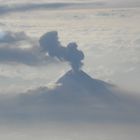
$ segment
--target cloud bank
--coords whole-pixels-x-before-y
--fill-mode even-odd
[[[23,32],[17,32],[5,31],[1,31],[0,34],[0,44],[4,43],[8,44],[12,43],[16,43],[22,41],[30,41],[28,40],[32,39]]]
[[[68,2],[63,1],[51,2],[43,2],[35,3],[37,2],[31,3],[22,3],[18,2],[13,4],[6,4],[0,5],[0,15],[11,14],[11,13],[22,12],[28,11],[43,10],[59,10],[66,9],[64,10],[71,9],[80,9],[103,8],[107,8],[112,7],[110,8],[117,7],[122,7],[120,8],[127,7],[139,7],[140,5],[139,1],[137,0],[134,1],[130,0],[126,0],[120,1],[120,0],[116,2],[115,0],[115,2],[112,0],[106,0],[100,1],[96,0],[98,1],[85,1],[87,2],[82,1]]]
[[[55,121],[59,122],[63,121],[69,122],[73,121],[78,122],[76,121],[83,122],[113,122],[139,122],[140,113],[139,110],[139,101],[132,98],[126,96],[120,91],[111,85],[103,81],[92,78],[82,71],[76,72],[78,73],[73,73],[73,71],[69,71],[58,80],[53,88],[45,87],[41,87],[34,90],[30,90],[25,93],[21,93],[17,96],[7,97],[1,95],[0,102],[0,108],[1,112],[0,117],[0,121],[3,120],[18,121],[16,120],[25,121],[30,120],[43,121],[47,122],[48,121]]]
[[[89,7],[101,7],[105,5],[105,3],[103,2],[99,2],[85,3],[81,3],[75,2],[77,3],[72,3],[68,2],[70,3],[60,2],[56,2],[52,3],[34,3],[30,4],[32,3],[26,4],[17,4],[5,5],[1,5],[0,8],[0,15],[9,14],[7,13],[23,12],[27,11],[40,10],[51,10],[66,9],[84,8],[86,7],[84,6]]]
[[[7,31],[3,31],[1,32],[0,33],[0,63],[3,64],[22,64],[30,66],[44,65],[47,64],[47,60],[50,59],[43,54],[45,53],[41,53],[38,45],[36,41],[32,38],[26,35],[26,33],[22,32],[15,32]],[[31,47],[27,48],[21,47],[27,44]]]

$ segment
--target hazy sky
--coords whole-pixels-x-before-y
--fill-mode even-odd
[[[67,122],[55,123],[48,122],[39,114],[47,110],[46,105],[46,101],[41,104],[40,109],[38,106],[42,100],[44,101],[46,95],[42,94],[38,101],[38,96],[47,89],[52,89],[60,85],[55,84],[56,81],[68,71],[72,68],[69,64],[73,65],[75,61],[81,66],[83,61],[82,70],[92,77],[110,83],[127,90],[126,95],[129,94],[133,97],[140,96],[140,27],[140,0],[57,0],[0,0],[0,138],[6,140],[29,140],[47,140],[56,140],[76,140],[81,139],[94,140],[133,140],[139,138],[139,124],[137,124],[135,119],[131,123],[125,118],[125,114],[131,121],[131,116],[139,120],[139,115],[129,105],[121,122],[99,123],[90,124],[85,122],[79,123],[75,121],[70,124]],[[57,58],[52,57],[55,51],[51,52],[49,57],[45,51],[47,48],[38,44],[41,36],[51,31],[55,31],[58,32],[58,39],[53,36],[55,40],[51,45],[59,45],[55,48],[59,53],[55,54]],[[63,102],[60,108],[54,107],[55,113],[50,109],[49,111],[57,114],[54,118],[58,116],[62,119],[61,114],[71,111],[79,112],[82,117],[82,113],[90,118],[91,109],[86,110],[85,104],[90,105],[91,98],[87,98],[83,108],[80,105],[77,111],[73,105],[73,99],[71,103],[72,106],[68,106],[69,111]],[[2,100],[3,95],[12,95],[18,94],[20,98],[22,102],[13,102],[10,100]],[[38,116],[42,124],[28,120],[28,113],[34,117]],[[107,111],[105,106],[99,102],[97,107],[101,107],[104,111],[100,110],[106,117],[110,116]],[[114,119],[119,118],[120,113],[113,111]],[[28,98],[20,93],[30,93],[30,92],[34,94]],[[5,115],[10,120],[9,122],[3,121],[1,118],[5,118]],[[76,42],[79,48],[76,48],[74,44],[68,44],[71,42]],[[120,102],[117,102],[117,110],[120,106]],[[96,108],[96,102],[92,101],[93,105]],[[92,111],[94,117],[96,118],[97,116]],[[71,116],[67,115],[71,122]],[[16,115],[21,118],[17,120]],[[25,123],[19,122],[20,119]],[[65,91],[69,90],[64,87]],[[84,114],[83,109],[87,112]],[[66,46],[70,48],[65,49]],[[40,116],[44,119],[43,121]],[[12,119],[16,122],[11,121]],[[66,59],[69,63],[65,61]],[[25,101],[27,101],[27,106]],[[74,113],[73,115],[77,117]]]
[[[118,1],[112,0],[70,0],[72,1],[66,0],[46,0],[48,1],[42,0],[38,1],[34,0],[35,1],[31,0],[21,0],[23,1],[15,0],[0,0],[1,1],[1,5],[2,4],[8,3],[6,4],[15,3],[61,3],[59,2],[64,3],[73,3],[71,2],[78,3],[103,3],[109,6],[118,7],[124,7],[122,6],[129,7],[140,6],[140,1],[138,0],[116,0]]]

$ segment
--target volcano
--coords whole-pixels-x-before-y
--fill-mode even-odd
[[[78,88],[80,90],[85,90],[87,93],[94,94],[94,92],[101,91],[99,90],[105,91],[109,88],[113,87],[112,85],[100,80],[94,79],[92,78],[87,74],[81,70],[82,71],[71,71],[73,70],[69,71],[56,82],[59,83],[63,85],[63,87],[68,87],[72,89],[72,90],[76,88]]]
[[[73,70],[69,71],[57,81],[57,84],[63,85],[61,87],[61,89],[63,93],[64,89],[70,89],[66,91],[65,90],[65,95],[68,91],[69,92],[72,94],[74,92],[75,94],[79,94],[83,93],[91,95],[102,95],[106,93],[106,94],[110,91],[108,90],[114,87],[114,86],[110,84],[100,80],[91,78],[89,75],[82,71],[71,71]]]
[[[56,81],[56,85],[55,88],[51,89],[47,87],[41,87],[34,90],[30,90],[26,93],[22,94],[17,97],[13,99],[4,101],[0,108],[2,110],[4,110],[6,105],[6,112],[9,114],[10,118],[16,119],[24,116],[25,121],[28,118],[34,119],[33,118],[41,120],[44,119],[49,121],[58,120],[65,121],[63,120],[70,121],[109,121],[113,120],[118,121],[138,121],[140,116],[139,107],[139,100],[137,101],[124,95],[117,87],[106,82],[96,79],[94,79],[87,74],[83,70],[76,71],[70,70]],[[9,102],[10,106],[7,106],[6,102]],[[3,115],[5,119],[7,117]]]
[[[56,88],[49,91],[50,94],[49,95],[53,98],[56,96],[61,99],[61,102],[65,102],[63,101],[67,100],[67,102],[72,102],[75,100],[76,100],[75,102],[79,102],[80,100],[88,102],[92,99],[92,101],[97,102],[101,101],[99,102],[101,103],[106,102],[107,104],[113,102],[111,103],[116,103],[114,102],[118,101],[119,96],[118,96],[114,93],[112,93],[112,91],[114,92],[115,90],[115,86],[103,81],[96,79],[91,78],[90,76],[83,71],[82,70],[78,71],[75,71],[71,70],[69,71],[57,80],[56,85],[60,85],[58,86],[56,86]],[[85,100],[89,99],[88,100],[88,101]],[[57,101],[59,101],[58,99]]]

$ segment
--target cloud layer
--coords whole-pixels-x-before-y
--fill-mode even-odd
[[[1,31],[0,34],[0,44],[4,43],[8,44],[12,43],[16,43],[22,41],[29,41],[31,38],[27,36],[24,32],[17,32],[5,31]]]
[[[41,87],[37,89],[33,90],[29,90],[29,91],[25,93],[21,93],[17,96],[13,96],[9,98],[1,95],[0,102],[0,109],[1,111],[0,120],[11,120],[18,121],[16,120],[25,121],[30,120],[43,121],[47,122],[48,121],[55,121],[59,122],[64,121],[69,122],[73,121],[77,122],[77,121],[81,122],[85,121],[86,122],[118,122],[139,122],[140,113],[139,110],[139,99],[136,100],[127,96],[121,91],[117,89],[113,86],[103,81],[92,78],[82,71],[76,72],[78,73],[73,73],[73,71],[69,71],[56,82],[56,85],[50,88],[48,87]]]
[[[45,65],[49,63],[47,62],[51,60],[53,61],[54,60],[49,57],[47,57],[45,52],[41,52],[40,46],[38,44],[37,39],[35,40],[26,35],[24,32],[18,32],[4,31],[0,33],[0,63],[5,64],[23,64],[31,66]],[[31,47],[25,48],[21,47],[26,44],[27,44]]]
[[[10,6],[8,5],[1,5],[0,8],[0,15],[9,14],[7,13],[23,12],[27,11],[40,10],[52,10],[65,9],[69,9],[84,8],[85,6],[88,7],[93,7],[91,8],[96,7],[94,8],[99,7],[101,7],[105,5],[105,3],[104,2],[100,2],[84,3],[74,3],[74,2],[72,3],[68,2],[70,3],[64,2],[55,2],[53,3],[37,3],[21,4],[11,4]]]

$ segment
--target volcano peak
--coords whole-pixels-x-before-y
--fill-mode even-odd
[[[110,84],[100,80],[94,79],[86,73],[85,72],[81,70],[77,71],[70,70],[59,79],[58,79],[57,83],[61,84],[63,88],[64,87],[68,89],[73,90],[76,88],[80,89],[81,90],[85,90],[89,93],[92,94],[96,92],[97,91],[107,92],[109,88],[113,87],[114,86]]]

